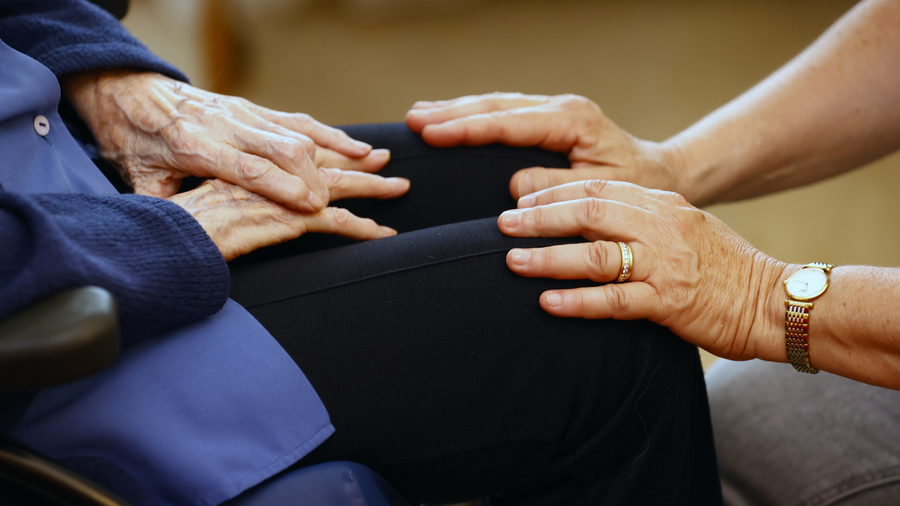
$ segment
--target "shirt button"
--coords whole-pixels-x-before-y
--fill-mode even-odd
[[[44,115],[39,115],[34,118],[33,126],[37,134],[43,137],[47,136],[50,130],[50,125],[49,121]]]

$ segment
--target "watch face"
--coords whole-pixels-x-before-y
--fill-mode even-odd
[[[822,294],[828,286],[828,277],[822,270],[815,268],[804,268],[790,276],[785,283],[785,288],[788,294],[796,300],[805,301],[813,299]]]

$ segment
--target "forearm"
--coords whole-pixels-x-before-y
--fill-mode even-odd
[[[774,74],[744,94],[662,144],[681,160],[683,177],[677,190],[695,204],[707,204],[753,197],[817,181],[851,169],[890,153],[900,147],[900,38],[900,2],[893,0],[873,0],[861,3],[835,24],[810,47]]]
[[[809,352],[811,364],[819,369],[867,383],[900,390],[900,326],[896,315],[900,315],[900,269],[859,266],[840,266],[831,271],[829,289],[814,302],[809,321]],[[787,363],[784,326],[786,298],[782,282],[791,274],[800,269],[801,265],[790,265],[769,289],[767,323],[758,327],[768,329],[758,348],[762,359]]]

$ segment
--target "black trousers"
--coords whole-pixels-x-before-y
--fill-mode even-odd
[[[496,215],[516,205],[508,192],[509,177],[518,169],[531,166],[567,167],[564,156],[537,150],[493,146],[434,150],[400,124],[347,127],[352,137],[392,150],[392,160],[381,174],[407,176],[413,183],[409,194],[394,201],[347,201],[337,204],[402,232],[396,237],[362,243],[326,236],[310,236],[253,254],[232,265],[232,295],[270,331],[310,379],[330,413],[336,433],[297,465],[303,466],[335,459],[364,463],[382,474],[412,503],[450,503],[492,495],[494,504],[721,504],[705,385],[696,349],[661,327],[645,321],[593,321],[551,317],[539,308],[538,295],[548,288],[586,286],[589,282],[528,279],[513,274],[505,265],[505,253],[512,247],[542,246],[564,242],[558,239],[513,239],[497,231]]]

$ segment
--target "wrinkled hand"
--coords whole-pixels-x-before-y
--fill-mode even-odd
[[[292,208],[304,211],[317,211],[325,207],[330,200],[326,183],[321,180],[317,168],[322,166],[375,172],[389,160],[387,150],[372,150],[370,145],[352,139],[342,131],[326,126],[303,114],[290,114],[269,110],[243,99],[207,92],[156,73],[116,70],[74,74],[63,79],[63,88],[70,101],[94,134],[102,155],[119,169],[124,179],[132,185],[136,193],[164,198],[176,194],[182,178],[190,175],[223,179]]]
[[[397,231],[379,225],[370,219],[359,218],[345,209],[329,207],[314,213],[302,213],[222,180],[215,179],[206,181],[194,190],[172,196],[169,200],[181,206],[195,218],[209,235],[227,261],[260,248],[291,240],[309,232],[336,234],[360,240],[368,240],[395,235]],[[366,173],[331,169],[318,169],[323,181],[327,186],[333,199],[362,197],[395,198],[405,193],[409,187],[409,181],[401,178],[384,178]]]
[[[572,169],[528,168],[518,171],[510,181],[510,191],[515,199],[532,192],[569,182],[596,179],[629,181],[646,187],[675,190],[679,181],[679,154],[654,143],[638,139],[621,129],[605,116],[599,107],[588,99],[574,95],[544,96],[513,93],[494,93],[480,96],[468,96],[446,101],[416,103],[406,116],[406,124],[414,131],[422,134],[424,140],[433,146],[444,147],[498,143],[521,147],[537,146],[547,150],[568,154]]]
[[[510,269],[523,276],[562,279],[589,279],[606,285],[574,289],[547,291],[540,296],[540,306],[550,314],[565,317],[630,319],[648,319],[667,327],[686,340],[719,356],[734,359],[765,358],[784,361],[783,331],[784,297],[779,281],[787,265],[766,256],[715,217],[690,205],[679,195],[617,182],[592,181],[567,184],[521,198],[517,210],[504,212],[497,223],[504,234],[520,237],[546,236],[551,237],[582,236],[592,242],[531,249],[511,249],[506,259]],[[618,240],[627,243],[633,250],[633,273],[626,283],[613,283],[623,266]]]

